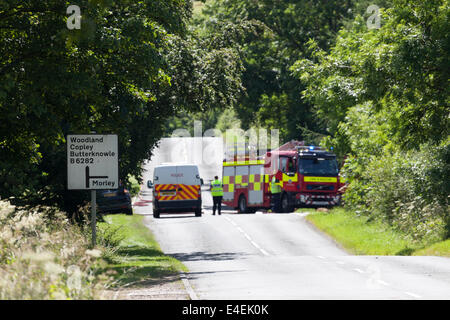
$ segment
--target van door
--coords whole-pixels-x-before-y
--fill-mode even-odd
[[[155,168],[154,176],[154,189],[155,195],[159,201],[172,200],[176,196],[177,188],[177,170],[176,166],[163,166]]]
[[[177,182],[178,186],[177,193],[177,199],[182,200],[195,200],[199,199],[200,193],[200,178],[199,174],[198,167],[194,165],[187,165],[183,166],[177,166]]]

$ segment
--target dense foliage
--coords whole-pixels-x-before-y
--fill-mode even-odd
[[[115,133],[119,134],[120,173],[123,180],[130,174],[139,177],[142,160],[150,157],[152,148],[163,134],[166,119],[182,110],[199,111],[211,107],[231,104],[240,89],[240,66],[232,50],[218,48],[214,50],[187,34],[187,23],[191,16],[192,4],[190,0],[145,0],[141,1],[81,0],[76,3],[81,9],[81,29],[68,30],[66,23],[68,2],[52,0],[1,0],[0,8],[0,197],[15,196],[15,203],[21,200],[56,203],[71,212],[86,194],[65,191],[66,179],[65,135],[73,133]]]
[[[350,183],[345,197],[347,205],[360,208],[361,212],[380,217],[409,233],[417,239],[427,238],[431,240],[450,236],[450,216],[448,204],[450,187],[449,91],[448,83],[449,72],[449,5],[447,0],[419,1],[395,0],[391,9],[382,10],[382,24],[380,29],[368,30],[365,21],[358,16],[350,27],[340,31],[335,44],[328,52],[322,49],[317,41],[309,41],[312,58],[299,60],[291,69],[296,76],[307,85],[302,95],[315,105],[315,112],[325,125],[329,135],[323,142],[327,146],[334,146],[341,156],[348,155],[343,171]]]
[[[224,41],[233,39],[241,57],[245,70],[242,77],[245,93],[234,108],[244,130],[253,127],[275,128],[280,130],[280,136],[283,141],[291,139],[304,139],[317,141],[325,131],[321,123],[317,121],[312,111],[312,103],[300,96],[305,87],[304,83],[292,75],[290,68],[298,59],[310,57],[307,41],[313,38],[322,49],[327,49],[334,43],[337,32],[356,13],[364,14],[369,2],[349,0],[317,1],[310,0],[300,1],[288,1],[266,0],[257,1],[237,0],[208,0],[200,16],[196,16],[194,24],[202,34],[221,33],[226,29]],[[376,1],[380,5],[386,1]]]

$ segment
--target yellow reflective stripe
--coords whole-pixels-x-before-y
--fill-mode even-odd
[[[241,186],[247,186],[249,184],[247,183],[241,183]]]
[[[242,180],[242,175],[236,175],[235,178],[235,184],[241,184]]]
[[[227,162],[223,162],[223,165],[224,167],[229,166],[234,166],[249,165],[253,165],[264,164],[264,160],[248,160],[250,161],[245,161]]]
[[[269,181],[269,175],[264,175],[264,179],[265,183],[268,183]]]
[[[255,179],[255,175],[249,175],[249,182],[252,183],[253,183]]]
[[[261,183],[254,183],[254,191],[260,191],[261,189]]]
[[[289,180],[292,182],[298,182],[298,176],[297,172],[294,176],[288,176],[288,175],[283,173],[282,181],[285,182],[289,182]]]
[[[229,184],[229,178],[231,177],[227,176],[224,176],[223,179],[223,184]]]
[[[234,192],[234,184],[229,184],[228,188],[228,192]]]
[[[304,180],[306,182],[330,182],[335,183],[337,182],[337,178],[335,177],[306,177],[305,175]]]

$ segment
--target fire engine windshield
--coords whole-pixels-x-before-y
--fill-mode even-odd
[[[299,172],[304,175],[309,175],[330,176],[334,176],[338,175],[338,168],[337,161],[333,158],[300,158],[299,161]]]

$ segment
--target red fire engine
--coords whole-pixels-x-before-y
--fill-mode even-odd
[[[224,160],[223,165],[223,182],[224,190],[223,203],[238,210],[243,213],[247,212],[251,213],[259,209],[267,209],[271,207],[271,194],[270,187],[272,178],[274,174],[282,189],[281,198],[281,212],[293,212],[295,208],[307,206],[334,206],[340,203],[341,195],[339,190],[343,185],[340,180],[336,155],[321,148],[310,146],[304,146],[303,142],[291,141],[276,149],[268,152],[262,157],[252,160],[246,155],[240,159],[235,157],[231,160]]]

